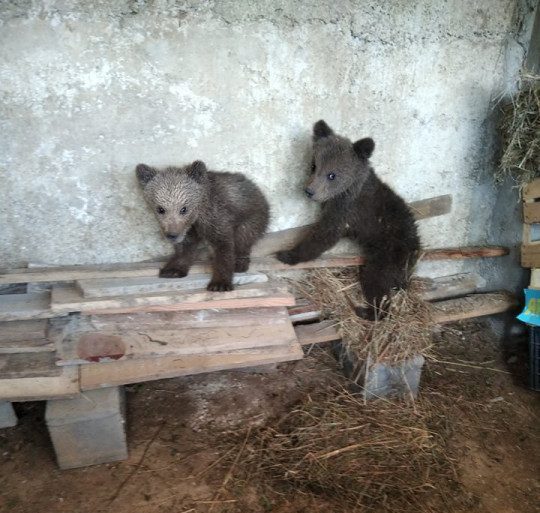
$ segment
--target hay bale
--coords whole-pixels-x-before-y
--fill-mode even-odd
[[[520,90],[502,110],[502,117],[500,128],[503,150],[499,167],[495,174],[496,181],[501,182],[508,177],[512,178],[520,188],[540,176],[540,76],[525,74],[522,78]]]

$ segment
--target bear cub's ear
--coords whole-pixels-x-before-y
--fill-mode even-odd
[[[372,154],[374,150],[375,146],[373,139],[369,138],[363,138],[353,143],[353,148],[355,152],[360,158],[365,159],[369,159]]]
[[[151,167],[144,164],[138,164],[136,167],[136,174],[139,182],[141,186],[145,186],[157,175],[157,170]]]
[[[313,129],[313,137],[315,141],[322,138],[327,137],[334,135],[333,131],[324,120],[319,120],[314,124]]]
[[[192,163],[187,170],[188,176],[198,182],[201,182],[204,178],[207,172],[207,167],[203,161],[197,160]]]

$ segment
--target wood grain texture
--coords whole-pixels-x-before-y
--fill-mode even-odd
[[[40,340],[46,338],[47,320],[43,319],[37,319],[39,320],[18,321],[0,322],[0,346],[4,342],[15,342],[31,340]]]
[[[282,315],[283,307],[233,309],[231,310],[223,309],[216,310],[212,309],[192,311],[166,312],[140,312],[114,315],[93,315],[85,317],[89,329],[100,330],[132,330],[139,331],[147,329],[170,329],[168,330],[191,328],[206,328],[271,325],[287,322]]]
[[[16,294],[0,295],[0,322],[21,320],[40,319],[51,317],[51,312],[49,307],[50,299],[50,292],[39,292],[41,293],[23,294]]]
[[[517,300],[513,295],[507,292],[497,292],[493,293],[483,293],[473,294],[465,297],[438,302],[433,304],[433,318],[435,323],[444,323],[473,318],[501,313],[505,312],[517,306]]]
[[[469,247],[445,248],[426,250],[422,257],[422,260],[443,260],[448,259],[450,260],[476,258],[488,258],[504,256],[509,254],[509,248],[498,246],[480,246],[478,247],[473,246]]]
[[[73,397],[80,393],[79,380],[79,366],[60,368],[60,375],[52,377],[40,377],[5,379],[0,379],[0,400],[7,400],[15,402],[28,401],[36,401],[52,399]]]
[[[4,379],[59,376],[62,372],[55,364],[56,359],[54,353],[48,352],[42,353],[28,353],[6,354],[0,354],[0,380]]]
[[[275,314],[282,319],[280,323],[230,327],[214,327],[210,328],[194,327],[181,329],[166,327],[146,329],[137,332],[132,328],[127,330],[89,331],[83,326],[68,330],[59,345],[57,365],[89,364],[135,359],[149,359],[170,356],[180,356],[198,354],[209,354],[272,346],[287,346],[296,341],[296,336],[285,308]]]
[[[535,268],[540,267],[540,241],[527,244],[523,244],[521,247],[521,266],[527,268]]]
[[[522,192],[522,196],[525,201],[532,201],[540,197],[540,179],[538,178],[528,184],[524,187]]]
[[[308,345],[329,342],[342,339],[336,329],[336,321],[327,320],[310,324],[295,326],[294,331],[295,330],[298,341],[301,345]]]
[[[102,314],[125,313],[147,311],[166,311],[199,310],[209,308],[226,308],[230,309],[243,308],[289,306],[294,304],[294,298],[284,286],[265,284],[253,284],[239,287],[233,291],[223,292],[196,291],[179,293],[166,293],[104,298],[84,298],[76,287],[72,285],[58,285],[53,287],[51,303],[51,309],[58,314],[74,312]]]
[[[169,356],[146,360],[131,360],[108,363],[97,363],[80,367],[81,383],[81,389],[85,390],[175,377],[217,371],[298,360],[303,357],[303,352],[299,344],[295,342],[289,346],[281,346],[225,353],[202,355],[192,355],[180,357],[173,357]]]
[[[486,286],[486,280],[477,274],[473,273],[462,273],[454,275],[440,277],[432,279],[416,279],[422,299],[430,301],[445,299],[453,297],[462,296],[475,292]]]
[[[165,279],[157,277],[103,278],[105,279],[79,280],[75,283],[85,298],[92,298],[109,297],[130,295],[182,291],[201,289],[205,289],[211,278],[211,274],[191,274],[185,278],[173,279]],[[264,283],[268,281],[268,276],[262,273],[236,273],[233,278],[233,282],[235,286],[257,283]]]
[[[536,202],[532,203],[523,203],[523,219],[524,223],[530,224],[535,223],[540,223],[540,202]]]
[[[43,282],[54,282],[112,278],[137,277],[157,277],[160,268],[165,262],[148,262],[91,266],[72,266],[57,268],[35,268],[4,270],[0,272],[0,283]],[[345,254],[335,255],[327,253],[312,261],[290,266],[279,261],[273,257],[255,257],[251,259],[250,271],[272,271],[283,270],[355,266],[364,264],[364,259],[360,252],[353,254]],[[508,248],[497,246],[489,247],[474,247],[452,248],[429,249],[424,252],[423,259],[428,260],[459,259],[497,257],[509,254]],[[194,274],[211,272],[211,266],[204,262],[196,262],[191,268],[190,273]]]

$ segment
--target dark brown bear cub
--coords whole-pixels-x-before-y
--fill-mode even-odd
[[[256,185],[240,173],[210,172],[202,161],[195,161],[190,165],[178,168],[173,166],[160,171],[141,163],[137,166],[136,173],[146,199],[159,220],[163,233],[174,245],[175,253],[160,271],[160,277],[177,278],[186,276],[194,260],[197,247],[202,240],[207,241],[213,253],[213,274],[207,289],[213,291],[227,291],[233,289],[233,272],[245,272],[249,269],[251,247],[265,233],[269,219],[269,206],[263,194]]]
[[[277,252],[277,258],[284,263],[293,264],[314,259],[336,244],[341,237],[347,237],[358,242],[364,252],[366,263],[360,270],[360,281],[364,296],[370,307],[357,313],[371,319],[378,315],[383,297],[389,297],[392,290],[406,288],[419,252],[420,244],[414,217],[404,201],[377,177],[369,161],[375,145],[370,137],[353,142],[337,134],[321,119],[314,126],[312,176],[305,190],[306,196],[322,204],[320,219],[297,244],[293,249]]]

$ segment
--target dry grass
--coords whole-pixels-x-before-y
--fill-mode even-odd
[[[510,103],[503,108],[503,115],[500,128],[503,139],[503,152],[498,170],[495,176],[496,180],[500,182],[510,176],[516,183],[521,188],[540,175],[540,75],[523,75],[521,89]]]
[[[238,450],[233,452],[226,467],[234,470],[234,482],[237,497],[242,497],[247,486],[258,482],[258,493],[278,502],[280,497],[298,496],[315,497],[331,505],[333,511],[347,512],[373,510],[383,507],[385,511],[433,511],[427,498],[435,489],[444,502],[454,493],[455,471],[452,459],[447,455],[446,439],[438,429],[433,429],[440,414],[427,397],[415,403],[400,401],[378,401],[365,404],[362,397],[348,391],[342,378],[337,377],[335,386],[305,395],[303,402],[276,422],[249,433],[248,439],[238,439]]]
[[[433,323],[429,304],[422,300],[413,286],[407,291],[400,291],[395,294],[385,308],[387,316],[374,322],[366,321],[356,315],[354,306],[361,302],[360,287],[357,268],[346,268],[338,270],[318,269],[309,272],[300,280],[293,283],[298,295],[302,296],[316,304],[321,310],[324,317],[335,321],[346,348],[361,360],[367,360],[368,355],[373,363],[381,362],[396,363],[419,354],[426,354],[431,346],[431,336]]]

